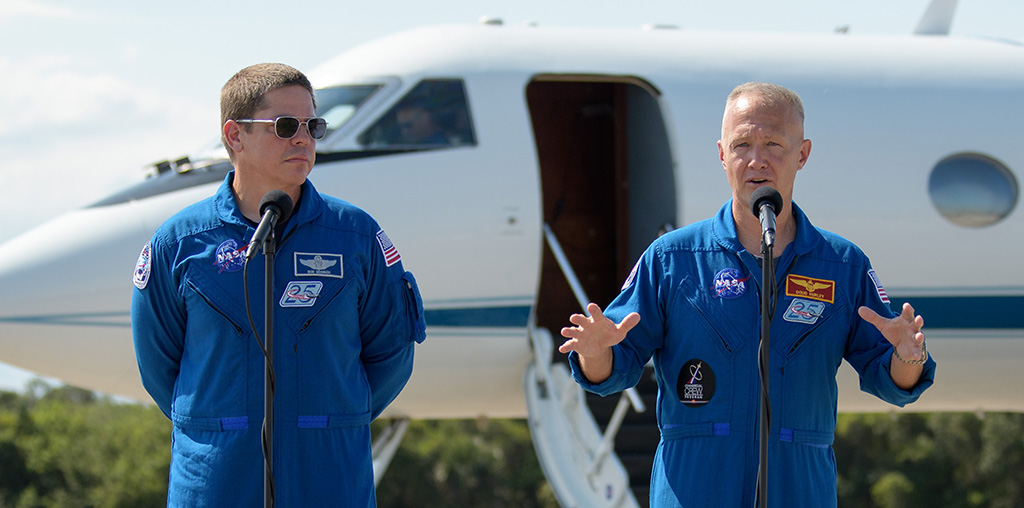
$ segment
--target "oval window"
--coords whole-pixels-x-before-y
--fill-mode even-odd
[[[964,227],[982,227],[994,224],[1009,215],[1017,203],[1019,194],[1018,183],[1012,172],[1003,164],[993,158],[980,154],[962,153],[947,157],[936,164],[932,171],[929,181],[929,194],[933,204],[942,216],[953,223]]]

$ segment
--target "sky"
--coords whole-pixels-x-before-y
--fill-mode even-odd
[[[218,136],[220,86],[236,71],[255,62],[283,62],[305,71],[354,46],[401,30],[433,24],[475,24],[483,17],[500,17],[506,25],[639,28],[650,23],[674,25],[682,29],[705,30],[828,33],[844,25],[850,34],[910,34],[931,0],[641,0],[552,0],[310,1],[285,8],[284,2],[261,0],[142,2],[134,0],[0,0],[0,193],[0,242],[73,209],[84,206],[144,178],[146,165],[192,153]],[[959,0],[951,35],[1024,39],[1024,0]],[[20,390],[31,374],[0,364],[0,389]]]

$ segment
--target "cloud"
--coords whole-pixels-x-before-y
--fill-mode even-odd
[[[0,58],[0,74],[6,77],[0,85],[0,110],[5,111],[6,122],[0,123],[0,137],[21,134],[35,135],[51,132],[56,128],[79,128],[91,130],[115,118],[122,122],[151,119],[162,114],[177,114],[176,108],[168,108],[164,97],[160,97],[158,93],[109,74],[84,72],[75,69],[76,62],[71,56],[45,55],[25,61]]]
[[[19,218],[0,225],[0,239],[7,238],[68,210],[91,203],[142,178],[144,167],[158,160],[183,156],[217,136],[218,113],[214,96],[204,102],[181,94],[173,87],[161,90],[132,81],[146,76],[119,77],[107,72],[89,70],[90,65],[70,56],[46,55],[23,60],[0,57],[0,105],[5,121],[0,123],[0,188],[15,198],[0,204],[0,216]]]
[[[69,8],[55,6],[31,0],[4,0],[0,5],[0,25],[24,18],[37,19],[79,19],[82,14]]]

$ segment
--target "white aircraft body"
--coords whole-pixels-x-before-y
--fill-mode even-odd
[[[837,232],[858,244],[869,256],[896,309],[907,300],[924,316],[928,350],[938,362],[936,383],[910,411],[1024,411],[1024,272],[1019,263],[1024,227],[1019,184],[1024,166],[1024,46],[1010,42],[931,35],[885,36],[707,33],[668,28],[626,30],[556,29],[489,24],[413,29],[346,52],[308,73],[318,90],[319,113],[332,123],[310,178],[320,191],[352,202],[376,216],[419,281],[426,309],[428,340],[417,348],[413,378],[385,415],[398,418],[530,417],[541,461],[563,504],[629,506],[637,501],[623,487],[618,460],[584,466],[594,493],[573,493],[577,482],[552,455],[565,455],[578,462],[610,455],[577,390],[550,349],[581,300],[607,305],[645,247],[662,231],[711,217],[731,195],[716,149],[726,94],[736,85],[751,80],[779,83],[800,93],[807,109],[806,134],[814,143],[809,162],[798,175],[794,198],[818,227]],[[144,401],[128,323],[132,273],[139,251],[159,225],[180,208],[213,194],[229,167],[222,151],[160,165],[156,175],[94,205],[68,213],[0,246],[0,360],[71,384]],[[396,110],[411,105],[431,111],[445,135],[432,140],[404,138]],[[859,391],[855,373],[844,365],[839,377],[839,411],[889,411],[893,408]],[[582,443],[583,448],[560,450],[561,441]]]

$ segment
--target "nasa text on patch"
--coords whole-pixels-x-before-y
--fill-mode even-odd
[[[829,303],[834,303],[835,289],[835,281],[819,279],[793,274],[789,274],[786,280],[786,296],[798,297],[821,301]]]
[[[716,272],[713,291],[715,296],[726,299],[731,299],[740,297],[745,293],[746,283],[750,277],[743,277],[741,272],[735,268],[726,268]]]
[[[326,277],[343,278],[343,258],[341,254],[319,253],[312,253],[294,252],[294,264],[295,276],[304,277]]]
[[[237,240],[229,239],[221,243],[216,250],[214,265],[218,267],[218,273],[229,272],[236,272],[242,270],[245,264],[245,254],[248,244],[242,245]]]

